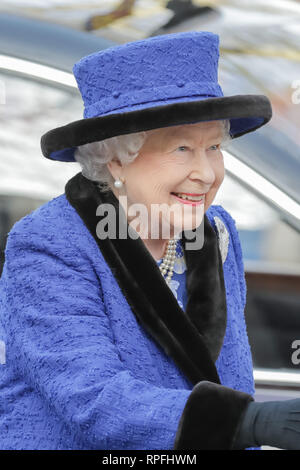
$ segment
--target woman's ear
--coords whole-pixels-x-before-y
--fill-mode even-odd
[[[118,179],[120,175],[120,170],[122,167],[121,163],[117,158],[113,158],[112,160],[107,163],[107,167],[109,170],[111,174],[114,179]]]

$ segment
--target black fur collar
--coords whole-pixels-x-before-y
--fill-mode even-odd
[[[140,238],[114,239],[99,239],[96,233],[96,227],[102,217],[96,215],[97,207],[102,203],[110,203],[115,206],[118,221],[120,207],[119,203],[112,191],[106,194],[100,192],[97,183],[88,180],[80,172],[68,181],[65,188],[66,197],[82,219],[97,243],[106,261],[110,267],[121,289],[139,322],[173,360],[193,385],[202,380],[221,383],[214,363],[218,356],[222,346],[226,328],[227,310],[222,261],[216,234],[205,213],[204,228],[205,240],[201,250],[186,250],[185,245],[192,239],[186,237],[184,231],[182,239],[187,268],[186,284],[188,297],[186,312],[182,310],[173,294],[165,282],[155,261]],[[123,209],[121,207],[121,216],[128,227]]]

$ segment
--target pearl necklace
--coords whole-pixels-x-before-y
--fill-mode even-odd
[[[163,261],[159,267],[160,271],[164,277],[167,272],[169,269],[169,272],[166,278],[164,278],[168,285],[173,275],[173,271],[176,257],[176,245],[177,241],[176,239],[172,239],[168,241],[166,250],[165,254],[163,258]]]

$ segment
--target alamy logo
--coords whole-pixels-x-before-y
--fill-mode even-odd
[[[6,95],[5,84],[3,80],[0,80],[0,105],[2,104],[6,104]]]
[[[6,362],[6,355],[5,344],[3,340],[0,340],[0,364],[5,364]]]
[[[297,349],[292,353],[291,360],[294,365],[299,365],[300,363],[300,340],[294,340],[291,346],[292,349]]]
[[[294,80],[291,86],[296,89],[292,94],[292,103],[295,104],[299,104],[300,102],[300,80]]]
[[[204,203],[193,206],[189,205],[173,204],[170,206],[167,204],[151,204],[150,215],[148,208],[143,204],[139,203],[128,205],[127,196],[120,196],[119,199],[120,206],[119,215],[118,217],[114,205],[108,203],[100,204],[97,208],[96,215],[101,217],[101,220],[97,223],[96,230],[97,237],[102,240],[107,238],[112,239],[124,239],[128,238],[135,239],[139,237],[143,239],[157,239],[161,237],[164,239],[177,238],[181,238],[184,230],[186,239],[192,241],[186,244],[186,250],[197,250],[202,248],[204,243]],[[169,233],[172,225],[174,233]]]

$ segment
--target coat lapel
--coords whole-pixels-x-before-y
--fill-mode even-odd
[[[96,241],[103,256],[110,268],[138,321],[152,336],[168,356],[170,356],[193,385],[202,380],[207,380],[217,383],[221,383],[214,363],[222,346],[226,327],[227,313],[222,261],[215,232],[205,213],[204,218],[204,246],[198,250],[186,250],[186,245],[191,239],[182,234],[183,246],[187,266],[186,283],[188,299],[186,313],[181,309],[176,299],[164,280],[156,263],[140,238],[134,239],[128,236],[126,239],[118,238],[119,228],[119,221],[128,228],[124,211],[112,191],[105,193],[100,192],[96,183],[87,179],[80,172],[68,181],[65,188],[65,193],[69,202],[75,209]],[[116,212],[117,227],[115,239],[99,239],[96,231],[97,225],[103,216],[95,215],[98,207],[102,203],[112,204]]]

